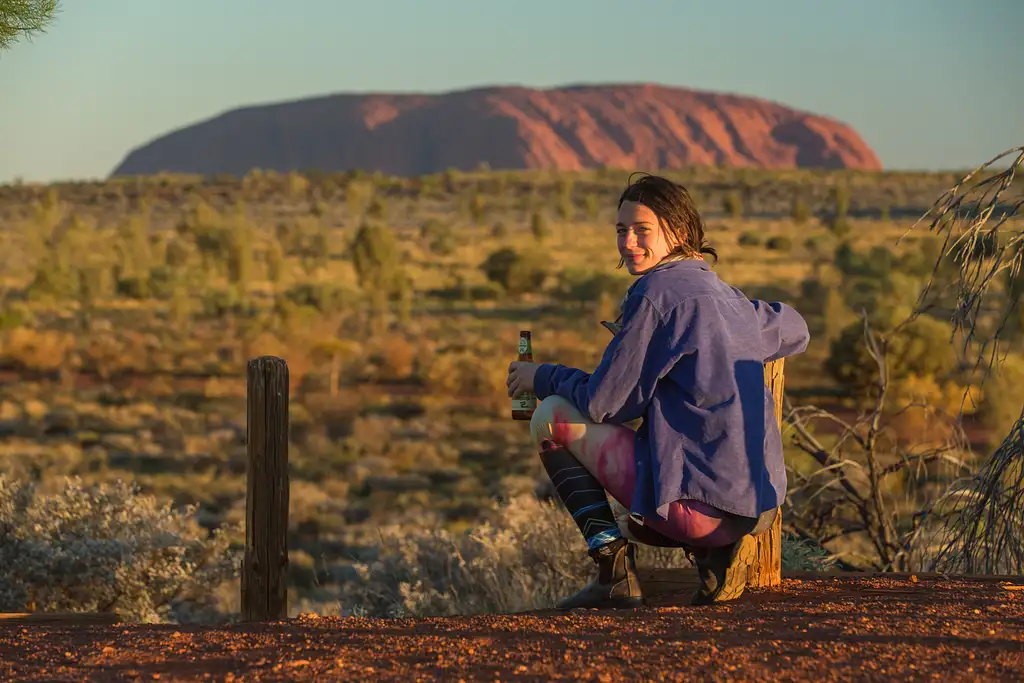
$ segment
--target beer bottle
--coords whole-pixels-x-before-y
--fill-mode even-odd
[[[513,397],[511,415],[513,420],[531,420],[536,407],[537,398],[531,391]],[[518,350],[518,362],[534,362],[532,346],[532,336],[530,330],[522,330],[520,334]]]

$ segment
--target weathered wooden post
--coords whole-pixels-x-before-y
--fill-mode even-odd
[[[288,563],[287,540],[289,497],[288,451],[289,419],[289,374],[287,364],[280,358],[265,356],[248,361],[247,370],[247,482],[245,546],[241,580],[241,613],[243,621],[251,621],[283,618],[287,616],[287,592],[286,575]]]
[[[781,585],[781,560],[782,514],[780,509],[771,528],[757,537],[757,559],[748,571],[748,587],[757,588],[775,587]],[[784,358],[765,364],[765,381],[771,390],[774,398],[775,414],[781,429],[782,425],[784,381]]]

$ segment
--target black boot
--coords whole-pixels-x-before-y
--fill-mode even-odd
[[[560,609],[587,608],[637,608],[645,604],[635,565],[635,546],[625,539],[621,538],[589,552],[592,558],[598,566],[598,576],[579,592],[557,603],[556,607]]]
[[[712,548],[688,548],[688,553],[697,568],[701,584],[691,598],[691,605],[704,605],[737,599],[742,595],[746,586],[749,567],[754,562],[756,555],[756,539],[750,535],[744,535],[740,540],[728,546]]]

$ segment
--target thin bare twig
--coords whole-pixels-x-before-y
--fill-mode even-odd
[[[951,316],[955,334],[962,335],[959,352],[964,359],[974,350],[973,370],[982,369],[981,384],[1001,361],[1000,346],[1008,321],[1019,306],[1024,287],[1024,229],[1019,225],[1000,233],[1010,219],[1021,214],[1024,197],[1013,198],[1007,206],[1000,204],[1024,162],[1024,146],[1007,150],[965,176],[939,199],[914,227],[928,219],[930,231],[944,235],[943,249],[918,303],[918,312],[926,307],[943,260],[952,258],[959,268],[955,279],[956,307]],[[1024,405],[1019,419],[1004,440],[973,478],[950,489],[916,519],[913,543],[933,571],[1024,574],[1024,431]],[[1014,157],[1006,169],[986,178],[980,178],[983,171],[1002,159]],[[1005,274],[1006,290],[1001,303],[992,303],[997,275]],[[971,203],[976,209],[963,216],[961,207]],[[990,221],[1002,205],[1002,214],[990,225]]]

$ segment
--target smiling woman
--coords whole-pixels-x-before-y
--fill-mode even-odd
[[[660,177],[646,175],[631,183],[620,196],[616,228],[620,262],[637,278],[624,298],[619,319],[610,328],[615,334],[593,374],[558,364],[511,363],[507,383],[509,396],[532,391],[541,400],[531,420],[531,433],[555,490],[583,534],[599,571],[598,578],[558,607],[628,607],[644,604],[630,541],[685,548],[697,566],[702,584],[691,600],[698,605],[741,596],[757,548],[753,537],[770,528],[787,489],[782,444],[772,395],[764,380],[764,363],[804,351],[810,338],[801,314],[785,304],[751,300],[713,274],[703,255],[718,256],[705,242],[703,222],[686,188]],[[614,514],[608,495],[628,514]],[[635,432],[623,423],[644,418]]]
[[[644,175],[639,181],[631,183],[620,199],[616,226],[618,250],[621,258],[618,268],[624,265],[633,276],[640,275],[669,260],[703,258],[704,254],[712,255],[717,263],[717,252],[705,243],[704,223],[690,195],[685,188],[660,177]]]

